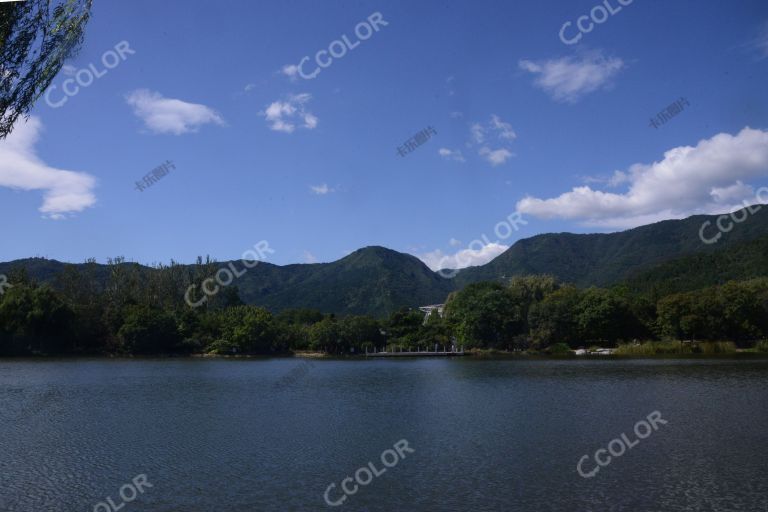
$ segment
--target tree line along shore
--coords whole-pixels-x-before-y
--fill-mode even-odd
[[[447,297],[443,315],[433,313],[427,317],[417,309],[405,307],[379,318],[361,315],[340,316],[311,309],[286,310],[274,313],[258,306],[242,304],[235,285],[227,288],[200,308],[190,308],[184,301],[184,286],[170,270],[150,273],[131,272],[129,265],[111,265],[106,279],[71,265],[50,284],[38,284],[22,269],[16,269],[7,276],[11,285],[0,297],[0,356],[61,355],[271,355],[310,351],[334,355],[359,354],[375,350],[428,350],[455,345],[476,353],[566,354],[578,348],[613,347],[616,355],[713,354],[768,351],[768,278],[729,282],[691,292],[662,295],[652,292],[634,292],[625,287],[580,289],[545,275],[514,277],[508,283],[484,282],[471,284]]]

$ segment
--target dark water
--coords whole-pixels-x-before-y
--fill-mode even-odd
[[[120,507],[119,489],[143,473],[152,486],[120,508],[120,512],[352,510],[357,511],[768,511],[768,362],[747,360],[519,361],[464,360],[315,361],[310,367],[298,360],[177,360],[0,362],[0,511],[106,511],[110,505],[96,506],[109,496]],[[669,422],[587,480],[578,475],[576,465],[586,453],[585,472],[596,466],[590,455],[624,433],[634,440],[633,425],[656,410]],[[381,471],[381,454],[402,439],[414,450],[338,507],[327,506],[322,495],[332,482],[331,500],[341,498],[340,482],[370,461]]]

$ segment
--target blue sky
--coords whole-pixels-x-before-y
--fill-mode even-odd
[[[124,40],[133,52],[55,109],[40,100],[31,119],[0,144],[0,208],[5,219],[0,261],[39,256],[74,262],[120,255],[144,263],[193,260],[198,254],[233,260],[260,240],[269,241],[273,263],[332,261],[361,246],[380,245],[419,256],[433,267],[483,263],[519,239],[545,232],[605,232],[697,213],[726,211],[755,200],[755,190],[768,183],[768,5],[763,0],[723,1],[605,1],[615,13],[570,45],[558,36],[567,21],[566,40],[579,35],[576,23],[581,15],[603,16],[598,0],[457,2],[229,1],[212,7],[210,1],[96,2],[82,51],[55,80],[51,103],[63,101],[63,82],[91,64],[103,72],[102,56]],[[314,55],[345,35],[355,47],[309,80],[299,77],[295,67],[306,56],[304,74],[317,68]],[[510,237],[499,239],[493,228],[517,210],[528,223]],[[176,168],[142,192],[134,184],[167,160]],[[398,152],[408,139],[431,126],[436,133],[403,157]],[[682,111],[654,129],[650,119],[683,97]],[[355,26],[380,12],[376,29],[365,41],[355,36]]]

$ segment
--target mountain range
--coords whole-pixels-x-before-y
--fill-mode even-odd
[[[726,280],[768,276],[768,207],[753,213],[742,211],[733,216],[745,221],[737,223],[714,244],[705,244],[700,237],[701,226],[708,221],[707,238],[717,233],[717,216],[698,215],[681,220],[668,220],[620,232],[604,234],[579,234],[565,233],[543,234],[518,241],[506,251],[485,265],[461,269],[454,278],[448,279],[431,270],[415,256],[376,246],[362,248],[337,261],[327,263],[279,265],[263,262],[248,271],[234,283],[243,302],[265,307],[274,312],[295,308],[309,308],[340,315],[357,314],[384,316],[402,307],[413,307],[444,302],[449,293],[477,281],[506,281],[517,275],[548,274],[581,287],[625,285],[634,291],[651,293],[685,291],[720,283]],[[24,267],[29,275],[38,281],[52,283],[67,264],[54,260],[32,258],[0,263],[0,274],[8,274],[13,268]],[[105,280],[108,274],[106,265],[99,265],[96,275]]]

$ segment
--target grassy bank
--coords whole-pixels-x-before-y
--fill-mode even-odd
[[[666,355],[693,355],[697,354],[708,355],[715,355],[734,354],[738,352],[736,345],[732,342],[690,342],[668,341],[653,341],[640,344],[622,344],[617,347],[615,351],[615,355],[624,356],[643,356]]]

